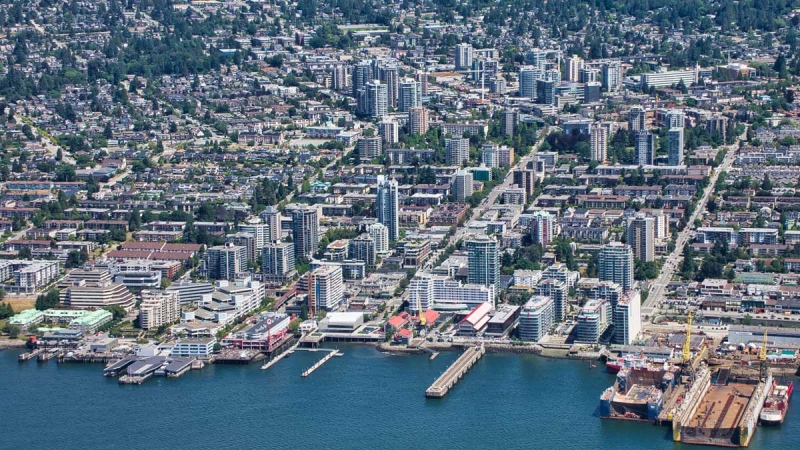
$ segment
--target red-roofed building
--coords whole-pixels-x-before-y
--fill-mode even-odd
[[[485,329],[490,319],[489,313],[492,311],[492,304],[485,302],[474,309],[458,324],[458,334],[474,336]]]
[[[413,337],[412,331],[406,328],[403,328],[396,332],[393,337],[393,342],[399,343],[408,344]]]
[[[398,330],[408,325],[411,321],[411,316],[407,312],[403,312],[390,318],[387,322],[387,331]]]

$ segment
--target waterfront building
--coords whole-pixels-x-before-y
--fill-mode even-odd
[[[553,299],[554,305],[555,322],[560,322],[564,320],[566,316],[569,303],[569,286],[563,281],[552,279],[544,279],[535,287],[534,291],[535,295],[540,295],[547,296]]]
[[[496,290],[494,285],[489,286],[470,284],[464,284],[445,275],[438,275],[420,271],[411,280],[408,292],[409,309],[417,314],[420,306],[424,310],[433,309],[441,311],[454,311],[472,309],[484,303],[495,304],[495,296]]]
[[[518,331],[520,339],[527,342],[537,342],[546,335],[555,323],[555,308],[553,298],[546,296],[533,295],[525,304],[522,309],[519,319]]]
[[[171,351],[171,356],[180,357],[185,357],[208,358],[213,354],[214,349],[214,345],[217,342],[215,337],[202,337],[200,338],[181,338],[176,342]]]
[[[142,301],[140,305],[139,322],[140,328],[147,330],[156,329],[163,325],[169,324],[179,320],[181,310],[180,305],[179,296],[177,291],[145,290],[141,292]]]
[[[641,296],[638,291],[628,291],[617,303],[613,311],[614,335],[614,343],[621,345],[632,345],[641,330],[641,314],[640,310]]]
[[[610,306],[603,300],[589,300],[584,306],[576,319],[576,342],[589,343],[597,343],[610,324],[611,315],[610,310]]]
[[[86,312],[86,313],[70,321],[69,328],[73,330],[80,330],[84,336],[96,333],[99,329],[113,320],[113,315],[111,312],[104,309],[97,309],[95,310]]]

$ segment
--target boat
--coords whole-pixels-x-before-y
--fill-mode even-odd
[[[616,374],[623,368],[633,368],[648,370],[648,363],[647,358],[643,355],[631,354],[627,354],[618,358],[607,359],[606,368],[608,373]]]
[[[759,416],[760,423],[763,425],[779,425],[783,423],[788,409],[788,405],[793,391],[793,380],[785,385],[773,381],[773,386],[764,403],[764,406]]]

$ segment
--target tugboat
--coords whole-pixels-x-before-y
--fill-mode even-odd
[[[788,382],[788,384],[779,384],[773,380],[772,390],[765,400],[764,406],[759,416],[760,423],[763,425],[779,425],[783,423],[788,409],[788,405],[793,391],[793,381]]]

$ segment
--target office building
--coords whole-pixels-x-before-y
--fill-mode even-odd
[[[547,211],[536,211],[533,215],[531,223],[531,231],[533,243],[546,247],[552,240],[554,236],[555,217]]]
[[[469,139],[458,137],[456,138],[449,138],[445,139],[446,162],[450,165],[460,166],[469,160]]]
[[[127,310],[133,308],[136,300],[129,290],[122,284],[112,282],[110,273],[105,270],[74,270],[59,283],[61,303],[72,308],[81,309],[99,309],[111,306],[119,306]]]
[[[211,283],[198,283],[185,280],[179,280],[167,287],[165,291],[174,291],[178,293],[179,299],[181,305],[196,304],[203,304],[206,300],[210,301],[214,288]]]
[[[600,280],[609,281],[619,284],[626,291],[633,289],[634,279],[633,274],[634,268],[633,253],[630,245],[625,244],[618,242],[612,242],[603,246],[599,256],[599,262],[598,273]]]
[[[269,281],[282,284],[290,280],[296,274],[295,265],[295,257],[294,244],[290,242],[277,242],[268,244],[261,250],[262,260],[262,271],[264,275],[265,281]]]
[[[468,70],[472,68],[473,60],[473,47],[469,44],[466,43],[456,44],[455,51],[455,70]]]
[[[547,296],[539,296],[533,295],[525,304],[522,309],[519,319],[518,331],[520,339],[527,342],[537,342],[548,333],[555,323],[555,311],[553,299]]]
[[[495,238],[482,234],[473,234],[465,238],[465,244],[468,255],[468,275],[467,282],[471,284],[490,285],[498,286],[500,271],[500,263],[499,244]]]
[[[619,61],[614,61],[603,65],[601,73],[602,79],[601,81],[603,90],[607,92],[615,92],[619,90],[622,84],[621,66]]]
[[[647,217],[643,214],[639,213],[629,221],[627,232],[627,244],[631,246],[634,257],[639,259],[644,262],[654,261],[655,257],[654,251],[655,245],[655,219],[651,217]]]
[[[378,176],[377,185],[376,209],[378,222],[386,226],[389,233],[389,239],[395,241],[399,240],[399,220],[398,211],[399,207],[398,186],[397,181],[393,179],[386,179],[382,176]]]
[[[390,247],[389,231],[387,227],[380,223],[371,224],[367,229],[367,231],[373,239],[375,244],[376,253],[381,254],[389,253]]]
[[[422,94],[421,89],[421,83],[411,78],[407,78],[399,82],[398,100],[397,105],[398,112],[407,112],[412,108],[421,107],[422,103],[421,98]]]
[[[452,193],[455,200],[459,202],[463,202],[473,194],[473,176],[472,171],[460,170],[455,173],[452,185]]]
[[[309,293],[308,291],[309,302],[314,305],[316,310],[332,311],[342,304],[344,297],[344,287],[341,266],[333,264],[324,264],[309,273]]]
[[[399,142],[399,124],[392,120],[383,120],[377,124],[379,135],[383,143],[391,144],[395,144]]]
[[[377,255],[375,241],[369,233],[364,233],[359,236],[349,241],[348,246],[349,259],[359,261],[364,261],[368,270],[374,270],[376,266],[376,257]]]
[[[617,303],[613,311],[614,335],[613,343],[620,345],[632,345],[636,339],[641,330],[641,315],[640,310],[641,296],[638,291],[628,291]]]
[[[180,313],[181,311],[178,292],[174,291],[148,290],[141,291],[142,300],[140,305],[139,322],[139,326],[144,330],[156,329],[163,325],[167,325],[176,322],[180,319]]]
[[[295,260],[302,258],[307,259],[318,250],[319,240],[319,213],[317,207],[297,205],[292,207],[289,211],[292,221],[292,237],[294,245],[295,255]]]
[[[215,279],[235,279],[237,274],[247,271],[247,249],[242,246],[238,246],[231,244],[226,244],[221,246],[214,246],[207,249],[205,257],[206,273],[208,278]]]
[[[381,156],[382,152],[382,147],[381,143],[382,139],[380,136],[372,136],[368,137],[364,137],[359,139],[356,146],[358,156],[361,162],[367,162],[372,160]]]
[[[267,227],[267,235],[265,239],[265,244],[268,242],[277,242],[281,240],[282,233],[281,226],[281,214],[279,210],[273,206],[267,206],[264,211],[259,215]]]
[[[555,104],[556,97],[555,92],[555,86],[558,83],[552,80],[542,79],[536,79],[536,103],[540,104],[551,105]]]
[[[647,129],[646,114],[645,110],[641,107],[635,106],[629,110],[628,115],[628,129],[630,133],[634,134],[637,132],[642,131]]]
[[[686,70],[666,71],[642,73],[640,76],[641,89],[645,91],[651,88],[669,87],[683,83],[687,88],[698,82],[698,70],[695,68],[690,70]]]
[[[418,134],[423,135],[427,133],[429,128],[429,119],[427,110],[423,107],[409,108],[409,114],[408,127],[410,135]]]
[[[536,82],[543,78],[543,72],[538,68],[530,66],[524,66],[519,69],[518,75],[519,81],[520,98],[521,97],[532,100],[537,99],[536,88]]]
[[[639,166],[652,165],[654,164],[655,152],[655,138],[654,134],[646,130],[641,130],[634,132],[634,163]]]
[[[594,122],[590,127],[590,159],[593,161],[597,161],[601,163],[605,163],[607,159],[608,139],[608,128],[598,122]]]
[[[668,132],[668,164],[671,166],[683,165],[684,161],[684,128],[670,128]]]
[[[573,55],[566,60],[566,75],[564,80],[574,82],[584,82],[579,80],[579,71],[584,68],[584,59],[576,55]]]

